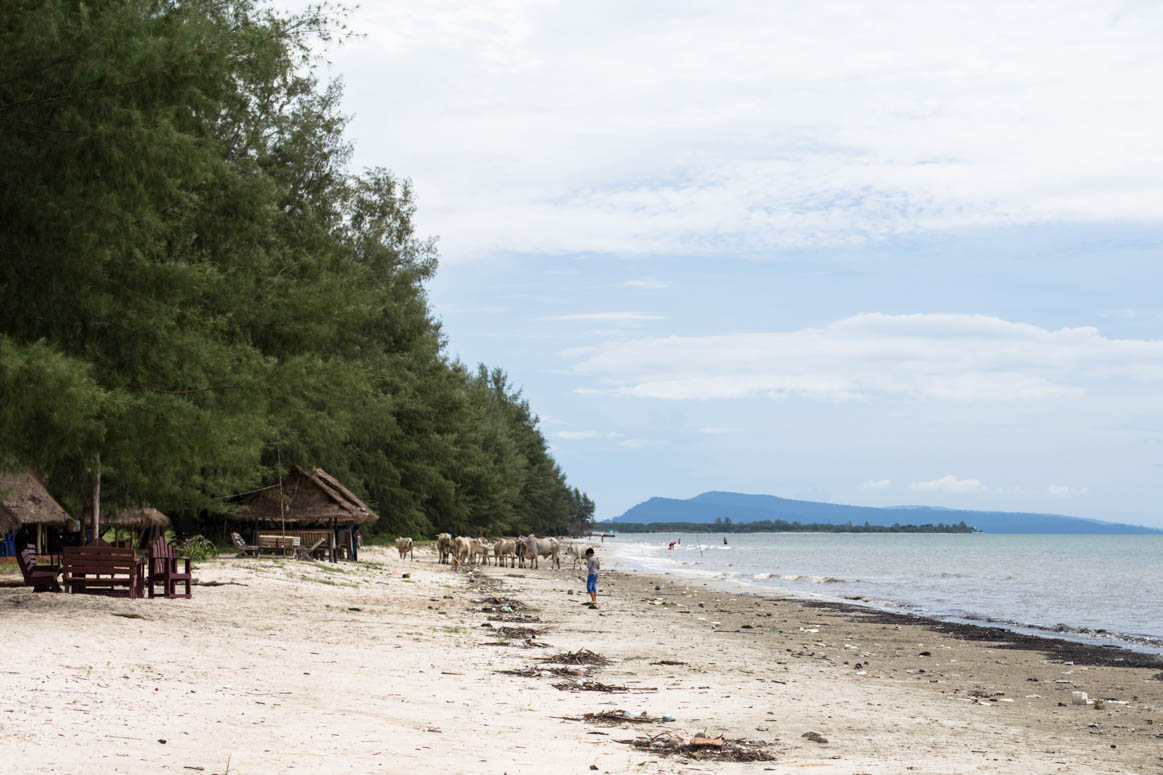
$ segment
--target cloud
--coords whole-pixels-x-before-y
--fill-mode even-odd
[[[1071,220],[1163,218],[1163,157],[1157,152],[1157,127],[1163,124],[1163,102],[1143,99],[1163,78],[1163,50],[1157,44],[1163,9],[1154,3],[981,0],[952,10],[948,4],[908,0],[880,6],[875,14],[845,0],[757,5],[743,0],[678,5],[604,2],[546,5],[529,0],[435,1],[418,4],[366,4],[350,21],[367,36],[328,54],[345,79],[359,166],[390,165],[417,180],[420,230],[441,235],[444,258],[452,262],[504,252],[639,255],[653,253],[767,255],[782,247],[857,243],[926,230]],[[408,121],[395,120],[399,104],[408,104]],[[392,83],[393,99],[383,100],[383,83]]]
[[[724,435],[733,434],[739,432],[739,429],[732,427],[710,426],[699,428],[699,433],[710,435]]]
[[[634,449],[636,449],[662,445],[661,441],[636,438],[631,438],[618,442],[618,446]]]
[[[886,489],[891,487],[892,481],[884,478],[879,480],[869,480],[861,484],[861,489],[872,490]]]
[[[1061,498],[1065,498],[1076,497],[1088,494],[1088,488],[1074,488],[1067,486],[1062,486],[1054,484],[1050,484],[1047,489],[1050,495]]]
[[[581,313],[546,316],[539,319],[550,321],[607,321],[628,322],[651,321],[664,320],[664,317],[647,313],[631,312],[606,312],[602,313]]]
[[[668,288],[670,284],[666,282],[657,280],[652,278],[641,278],[643,279],[631,280],[620,283],[621,286],[655,290]]]
[[[862,400],[883,395],[960,402],[1076,399],[1103,385],[1163,386],[1163,340],[1108,339],[1093,327],[1051,330],[983,315],[933,314],[894,315],[862,314],[821,327],[779,332],[634,339],[607,342],[573,366],[575,373],[598,381],[583,390],[659,399],[726,399],[765,396],[779,398],[791,396],[830,401]]]
[[[582,440],[598,438],[601,434],[596,431],[556,431],[554,437],[566,440]]]
[[[919,492],[938,492],[958,494],[965,494],[985,492],[987,488],[982,482],[976,479],[959,479],[951,474],[934,480],[922,482],[916,482],[910,485],[910,489]]]

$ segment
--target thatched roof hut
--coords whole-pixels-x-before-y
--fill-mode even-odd
[[[290,525],[356,525],[377,520],[378,516],[358,497],[321,468],[304,469],[296,466],[279,482],[274,483],[248,496],[233,518],[245,521],[276,523],[284,521]]]
[[[40,481],[30,472],[14,472],[0,471],[0,534],[6,534],[24,525],[40,525],[64,527],[72,518],[48,492]]]
[[[167,516],[152,506],[142,506],[138,507],[120,509],[104,521],[110,526],[134,529],[153,528],[166,528],[170,526],[171,522]]]

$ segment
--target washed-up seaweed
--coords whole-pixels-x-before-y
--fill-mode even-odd
[[[629,687],[617,685],[609,685],[596,681],[587,679],[571,682],[565,682],[552,684],[553,687],[561,691],[595,691],[609,693],[627,693],[631,691]]]
[[[663,732],[652,736],[641,736],[631,739],[617,741],[662,756],[680,756],[688,759],[706,761],[726,761],[741,762],[772,761],[776,759],[767,749],[764,743],[744,739],[710,738],[699,735],[688,738],[679,733]]]
[[[644,711],[638,715],[634,715],[627,711],[618,709],[586,713],[581,716],[566,716],[556,717],[565,720],[611,726],[626,723],[662,723],[673,721],[672,717],[659,717],[651,716]]]
[[[528,614],[512,613],[502,613],[492,615],[487,617],[487,621],[494,622],[521,623],[540,623],[541,621],[538,616]]]
[[[651,665],[658,666],[685,666],[688,664],[682,661],[672,660],[667,660],[665,659],[650,663]]]
[[[578,651],[559,654],[544,658],[540,661],[557,664],[582,665],[591,665],[604,666],[609,664],[610,660],[604,656],[586,649],[579,649]]]
[[[517,670],[499,670],[494,672],[501,674],[532,678],[553,676],[554,677],[582,677],[586,675],[586,671],[581,671],[566,667],[529,667]]]
[[[503,626],[492,630],[497,637],[511,639],[518,639],[535,638],[543,634],[543,632],[529,627],[517,627]]]
[[[513,640],[489,641],[480,644],[487,646],[516,647],[531,648],[548,648],[549,644],[539,642],[530,638],[515,643]]]

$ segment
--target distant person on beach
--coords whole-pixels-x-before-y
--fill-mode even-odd
[[[726,536],[724,536],[723,539],[723,543],[724,545],[728,545],[728,541]]]
[[[587,549],[585,553],[587,570],[587,575],[586,588],[591,597],[591,601],[588,607],[591,609],[597,609],[597,586],[598,572],[600,568],[600,562],[596,557],[593,547]]]

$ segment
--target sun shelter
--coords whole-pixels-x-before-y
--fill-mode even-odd
[[[353,560],[356,556],[355,528],[364,523],[377,520],[378,516],[364,502],[332,476],[320,468],[305,469],[297,466],[281,479],[247,496],[233,519],[254,524],[254,544],[263,545],[263,535],[299,539],[299,545],[313,545],[322,537],[333,561],[342,553]]]
[[[38,553],[42,553],[46,547],[46,528],[64,528],[72,522],[72,518],[48,492],[40,481],[30,471],[16,472],[0,471],[0,539],[18,531],[25,531],[33,542]]]
[[[144,505],[142,506],[120,509],[105,521],[106,525],[114,527],[117,532],[124,528],[130,531],[141,531],[143,536],[147,536],[151,539],[160,534],[172,524],[169,517],[152,506]]]

